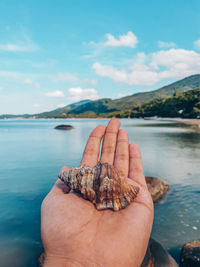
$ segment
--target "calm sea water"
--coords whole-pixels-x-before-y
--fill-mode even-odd
[[[6,121],[0,120],[0,267],[32,267],[37,266],[37,258],[42,249],[40,234],[40,207],[43,199],[53,185],[60,170],[63,165],[74,167],[79,165],[82,153],[89,134],[93,128],[100,124],[107,124],[108,120],[32,120]],[[168,182],[172,188],[161,203],[155,206],[155,216],[152,235],[159,242],[178,260],[181,246],[186,242],[200,238],[200,151],[200,134],[192,131],[177,124],[161,122],[138,120],[121,120],[122,127],[128,131],[131,142],[136,142],[141,148],[144,163],[145,175],[158,177]],[[62,123],[71,124],[76,128],[70,131],[62,131],[54,130],[55,126]]]

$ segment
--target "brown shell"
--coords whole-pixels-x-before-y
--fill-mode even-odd
[[[112,209],[115,211],[117,211],[124,208],[131,203],[136,196],[139,191],[139,188],[127,183],[124,179],[119,176],[117,169],[113,166],[106,163],[97,162],[99,163],[92,168],[85,165],[83,165],[79,168],[73,168],[67,171],[65,171],[58,176],[70,189],[80,193],[84,199],[88,199],[96,206],[97,210]]]

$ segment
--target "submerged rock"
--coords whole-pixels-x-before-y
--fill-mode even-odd
[[[157,178],[151,177],[145,176],[147,177],[145,177],[148,189],[152,197],[154,203],[158,203],[163,197],[165,195],[169,188],[169,185],[165,182]]]
[[[141,267],[178,267],[177,263],[175,261],[171,256],[158,242],[151,238],[150,238],[147,250],[143,261],[141,265]]]
[[[59,125],[55,127],[55,129],[64,130],[70,130],[75,128],[71,125],[67,125],[61,124],[63,125]]]
[[[200,265],[200,240],[195,240],[197,241],[190,242],[185,244],[182,249],[181,251],[180,260],[180,267],[199,267]]]

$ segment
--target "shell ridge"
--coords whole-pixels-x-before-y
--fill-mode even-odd
[[[84,165],[78,168],[72,168],[58,175],[59,180],[60,179],[72,190],[79,192],[83,198],[88,200],[94,204],[98,210],[111,209],[115,211],[125,208],[132,202],[137,195],[139,191],[139,187],[129,184],[125,181],[123,177],[120,177],[119,173],[115,167],[107,163],[102,163],[99,161],[97,165],[92,168],[88,166]]]

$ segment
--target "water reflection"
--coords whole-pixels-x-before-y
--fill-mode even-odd
[[[108,120],[36,120],[34,121],[0,121],[0,237],[0,245],[1,251],[0,262],[7,266],[36,266],[36,259],[41,249],[40,232],[40,207],[42,200],[55,182],[58,173],[63,165],[74,166],[79,165],[85,144],[91,131],[99,124],[107,124]],[[170,185],[170,191],[160,204],[155,206],[155,216],[152,237],[158,241],[178,259],[179,250],[184,243],[200,237],[200,171],[199,167],[200,149],[200,134],[175,123],[157,122],[146,121],[138,120],[121,120],[122,127],[128,131],[129,141],[137,143],[141,148],[145,172],[149,176],[154,176],[167,181]],[[70,131],[62,131],[54,130],[55,126],[62,123],[71,124],[76,128]]]
[[[187,131],[183,131],[185,132],[170,132],[164,133],[166,132],[156,134],[161,138],[166,139],[164,140],[168,139],[168,142],[172,142],[174,145],[178,145],[182,148],[187,147],[189,147],[193,149],[199,149],[200,147],[200,134],[198,133]]]
[[[163,128],[161,127],[167,128],[171,128],[169,127],[176,128],[190,128],[190,126],[183,123],[179,123],[167,122],[163,122],[161,121],[157,123],[150,121],[146,121],[146,123],[142,123],[145,121],[142,121],[141,123],[129,125],[129,127],[156,127]]]

